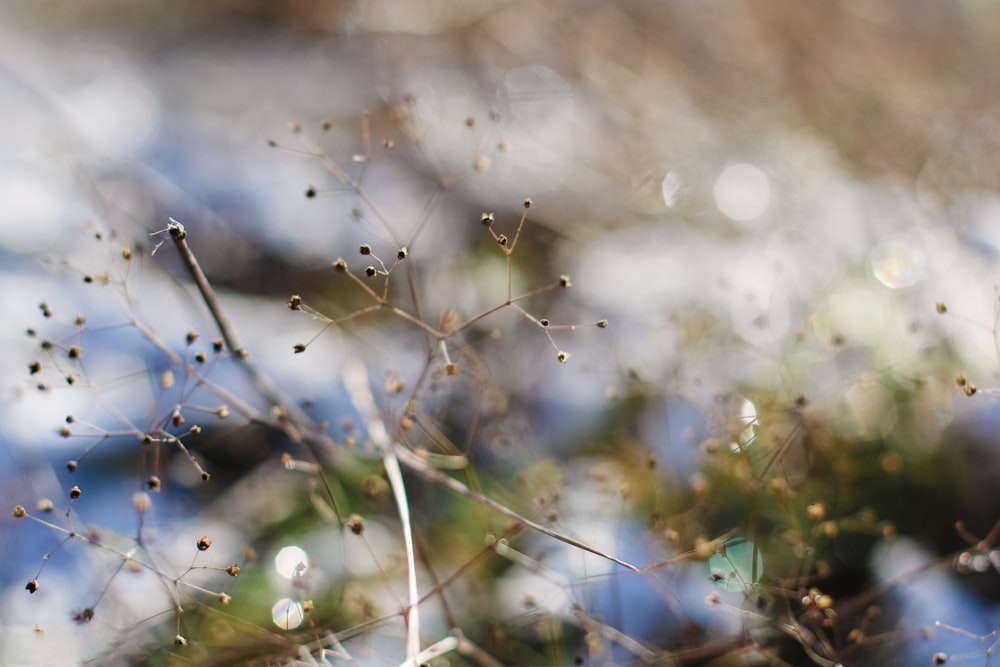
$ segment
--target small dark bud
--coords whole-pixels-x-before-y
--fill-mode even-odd
[[[335,271],[340,272],[346,272],[347,268],[346,262],[343,258],[339,258],[331,264]]]
[[[306,349],[306,345],[305,345],[301,343],[298,343],[294,345],[293,349],[295,354],[299,354],[304,352]]]
[[[369,277],[373,277],[377,275],[377,271],[375,267],[373,265],[369,265],[365,270],[365,274]]]
[[[408,250],[407,246],[403,246],[398,250],[397,255],[397,260],[403,260],[407,258],[408,254]]]
[[[199,551],[205,551],[209,549],[212,543],[212,542],[207,536],[203,536],[197,541],[196,545]]]
[[[289,309],[294,310],[300,310],[302,305],[302,300],[300,295],[294,294],[290,296],[290,297],[286,305]]]
[[[317,195],[317,191],[315,187],[309,186],[305,191],[306,198],[315,198]]]
[[[71,499],[75,500],[80,498],[82,494],[82,491],[79,486],[73,486],[70,490],[69,494]]]
[[[372,251],[370,245],[366,244],[361,244],[359,247],[359,253],[364,256],[371,255]]]

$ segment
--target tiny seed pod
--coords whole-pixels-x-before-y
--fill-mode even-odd
[[[304,193],[306,198],[315,198],[317,195],[317,191],[315,187],[309,186]]]
[[[545,318],[543,318],[539,320],[539,324],[543,327],[547,327],[550,325],[550,321]]]
[[[945,664],[948,660],[948,655],[943,652],[938,652],[933,655],[932,660],[934,665],[941,665]]]
[[[376,266],[370,265],[365,268],[365,274],[369,277],[374,277],[377,275],[377,271]]]
[[[364,256],[368,256],[372,254],[372,250],[369,244],[361,244],[359,247],[359,253]]]
[[[128,260],[132,260],[133,253],[130,248],[124,247],[121,252],[123,259]]]
[[[16,505],[11,515],[15,518],[22,518],[26,515],[26,511],[24,507],[20,505]]]
[[[27,582],[25,589],[29,591],[32,594],[38,591],[40,587],[39,583],[36,579],[32,579]]]
[[[559,351],[557,357],[560,363],[566,363],[571,355],[569,352]]]
[[[186,333],[186,341],[188,345],[192,344],[198,339],[198,334],[195,330],[191,329]]]
[[[302,353],[306,350],[306,346],[302,343],[298,343],[293,346],[294,352],[296,354]]]
[[[397,259],[402,260],[406,259],[408,255],[408,246],[402,246],[397,253]]]
[[[209,473],[207,472],[203,472],[202,471],[201,476],[202,481],[207,482],[209,481],[211,477]]]
[[[532,200],[530,198],[526,198],[524,201],[524,208],[526,209],[530,208],[532,204]]]
[[[559,283],[561,287],[565,288],[569,288],[572,284],[569,276],[564,274],[560,276]]]
[[[331,263],[335,271],[340,272],[345,272],[347,269],[346,261],[342,258],[338,258],[338,259]]]
[[[221,352],[225,349],[225,345],[224,340],[220,339],[216,339],[212,344],[213,346],[213,350],[217,353]]]
[[[78,462],[75,460],[71,460],[66,463],[66,467],[69,473],[75,472],[78,468]]]
[[[83,326],[86,321],[86,316],[82,313],[78,313],[74,319],[74,324],[77,326]]]
[[[483,212],[481,215],[481,222],[483,226],[488,227],[492,225],[495,220],[495,216],[494,213],[489,213]]]
[[[967,382],[965,376],[960,374],[956,378],[956,384],[960,387],[966,386]]]
[[[69,494],[71,499],[75,500],[80,498],[82,494],[82,491],[79,486],[73,486],[70,490]]]
[[[292,310],[300,310],[302,305],[302,300],[301,296],[297,294],[294,294],[289,297],[289,299],[287,303],[287,307]]]
[[[207,536],[203,536],[197,541],[196,545],[199,551],[205,551],[210,548],[212,542]]]
[[[188,644],[188,640],[184,637],[179,634],[174,637],[174,645],[181,647],[186,647]]]
[[[971,397],[977,393],[977,388],[972,384],[970,383],[964,386],[964,392],[966,395]]]
[[[936,302],[936,312],[940,314],[944,314],[947,313],[947,308],[946,304],[942,302],[938,302],[937,304]]]
[[[29,370],[29,374],[34,375],[41,371],[42,367],[40,362],[34,361],[28,365]]]
[[[161,481],[159,477],[155,475],[151,475],[146,481],[146,487],[151,491],[158,492],[161,488]]]
[[[497,242],[502,246],[507,246],[508,244],[508,239],[506,235],[502,234],[501,234],[497,236]]]
[[[237,564],[233,564],[226,569],[226,571],[230,576],[235,577],[239,575],[241,568]]]
[[[80,357],[82,353],[81,348],[77,346],[70,346],[67,353],[70,359],[76,359]]]
[[[596,327],[604,329],[608,327],[609,323],[607,319],[602,319],[596,323]]]
[[[356,535],[362,534],[364,530],[364,521],[360,514],[351,514],[347,522],[348,528]]]
[[[200,352],[196,354],[194,358],[195,358],[196,362],[200,363],[205,363],[207,359],[207,358],[205,354],[206,353]]]

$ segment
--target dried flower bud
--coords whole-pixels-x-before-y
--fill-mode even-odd
[[[218,418],[222,419],[226,419],[230,414],[230,412],[227,405],[223,405],[216,409],[215,413]]]
[[[28,581],[25,589],[29,591],[32,594],[38,591],[40,587],[39,582],[35,579],[33,579]]]
[[[193,344],[197,339],[199,335],[195,330],[189,329],[186,335],[186,343],[189,345]]]
[[[445,365],[445,374],[448,376],[453,376],[457,375],[458,371],[458,367],[456,363],[450,362]]]
[[[12,513],[13,518],[22,518],[26,516],[26,511],[24,507],[20,505],[16,505]]]
[[[214,352],[218,353],[222,352],[225,348],[225,343],[223,339],[215,339],[212,344]]]
[[[335,271],[340,272],[345,272],[347,269],[346,261],[342,258],[339,258],[331,264]]]
[[[76,359],[80,357],[82,353],[80,346],[70,346],[67,353],[70,359]]]
[[[226,571],[230,576],[235,577],[240,573],[241,569],[237,564],[233,564],[226,569]]]
[[[85,315],[82,313],[78,313],[74,319],[74,324],[77,326],[83,326],[86,321]]]
[[[28,366],[29,370],[29,374],[32,375],[36,374],[40,372],[42,368],[41,363],[37,361],[32,361]]]
[[[362,534],[364,530],[364,521],[360,514],[350,514],[347,523],[348,528],[356,535]]]
[[[69,494],[71,499],[75,500],[81,497],[82,491],[79,486],[73,486],[70,490]]]
[[[181,647],[186,647],[188,644],[188,640],[184,637],[179,634],[174,637],[174,645]]]
[[[205,551],[210,548],[212,542],[207,536],[203,536],[197,541],[196,545],[199,551]]]
[[[602,319],[596,323],[596,326],[603,329],[608,327],[609,323],[607,319]]]
[[[71,460],[66,463],[66,467],[68,471],[72,473],[76,471],[78,467],[78,462],[75,460]]]
[[[365,268],[365,274],[369,277],[374,277],[377,275],[377,271],[376,266],[370,265]]]
[[[293,349],[295,354],[299,354],[305,352],[306,348],[306,344],[298,343],[293,346]]]
[[[359,247],[359,253],[364,256],[368,256],[372,254],[372,250],[369,244],[361,244]]]
[[[128,260],[132,260],[133,253],[130,248],[124,247],[121,252],[123,259]]]
[[[560,363],[566,363],[571,355],[569,352],[559,351],[557,357]]]
[[[196,354],[194,358],[195,358],[196,362],[200,363],[204,363],[208,360],[205,354],[206,353],[200,352]]]
[[[524,201],[524,208],[526,209],[530,208],[532,204],[532,200],[530,198],[526,198]]]
[[[936,306],[936,312],[940,314],[944,314],[947,313],[947,308],[946,304],[942,302],[937,302],[935,308]]]
[[[317,195],[317,189],[313,186],[309,186],[304,193],[306,198],[315,198]]]
[[[539,320],[539,324],[543,327],[547,327],[550,325],[550,321],[545,318],[543,318]]]
[[[488,227],[492,225],[495,220],[495,217],[494,213],[487,213],[485,212],[481,214],[481,221],[482,225]]]
[[[408,256],[408,246],[402,246],[397,253],[397,260],[405,260]]]
[[[155,475],[151,475],[146,481],[146,487],[151,491],[158,492],[161,488],[161,481],[159,477]]]
[[[569,288],[572,284],[569,276],[564,274],[560,276],[559,281],[560,286],[564,288]]]

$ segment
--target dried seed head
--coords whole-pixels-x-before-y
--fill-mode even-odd
[[[526,209],[530,208],[532,204],[532,200],[530,198],[526,198],[524,201],[524,208]]]
[[[226,571],[231,577],[236,577],[240,573],[241,569],[237,564],[233,564],[227,568]]]
[[[22,518],[26,516],[26,511],[24,507],[20,505],[16,505],[12,513],[13,518]]]
[[[564,274],[560,276],[559,281],[560,286],[564,288],[568,288],[572,286],[572,284],[569,276]]]
[[[41,371],[42,367],[40,362],[36,361],[32,361],[28,366],[29,370],[29,374],[32,375],[36,374]]]
[[[965,376],[960,374],[956,378],[956,384],[960,387],[966,386],[967,382]]]
[[[977,393],[977,389],[974,384],[970,383],[964,386],[964,391],[967,396],[972,396]]]
[[[146,481],[146,486],[150,491],[157,492],[161,491],[161,481],[159,477],[155,475],[151,475]]]
[[[502,246],[507,246],[508,244],[508,239],[506,235],[502,234],[501,234],[497,236],[497,242]]]
[[[543,327],[547,327],[550,325],[550,321],[545,318],[543,318],[539,320],[539,324]]]
[[[188,644],[188,640],[184,637],[179,634],[174,637],[174,645],[181,647],[186,647]]]
[[[80,357],[82,353],[80,346],[70,346],[67,353],[70,359],[76,359]]]
[[[86,316],[82,313],[78,313],[74,319],[74,324],[77,326],[83,326],[86,321]]]
[[[69,427],[64,425],[59,430],[60,436],[66,438],[70,437],[72,433]]]
[[[361,244],[359,247],[359,253],[364,256],[368,256],[372,254],[372,250],[369,244]]]
[[[489,213],[483,212],[481,215],[481,221],[482,225],[488,227],[492,225],[495,220],[495,216],[494,213]]]
[[[303,353],[306,349],[306,345],[301,343],[298,343],[293,346],[294,353],[297,354]]]
[[[596,323],[596,327],[604,329],[608,327],[609,323],[607,319],[602,319]]]
[[[932,659],[933,665],[941,665],[945,664],[948,660],[948,655],[943,652],[938,652],[933,655]]]
[[[218,595],[218,600],[220,604],[227,605],[230,603],[232,597],[227,594],[223,593]]]
[[[209,481],[211,477],[209,473],[207,472],[203,472],[202,471],[201,476],[202,481],[207,482]]]
[[[204,363],[208,360],[205,354],[206,353],[200,352],[196,354],[194,358],[195,358],[196,362],[200,363]]]
[[[46,302],[39,303],[39,308],[45,318],[49,318],[52,316],[52,312]]]
[[[71,460],[66,463],[66,467],[68,471],[72,473],[76,471],[78,467],[78,462],[75,460]]]
[[[225,419],[229,417],[230,413],[228,406],[223,405],[216,409],[215,413],[217,417],[221,419]]]
[[[36,579],[32,579],[27,582],[25,589],[29,591],[32,594],[38,591],[40,587],[39,583]]]
[[[215,339],[212,344],[214,352],[218,353],[222,352],[225,348],[225,344],[223,339]]]
[[[947,308],[946,304],[942,302],[937,302],[935,308],[936,306],[936,312],[940,314],[944,314],[947,313]]]
[[[82,491],[79,486],[73,486],[70,490],[69,494],[71,499],[75,500],[81,497]]]
[[[406,259],[408,255],[408,246],[402,246],[397,253],[397,259],[402,260]]]
[[[151,498],[148,493],[140,491],[135,493],[133,496],[133,506],[136,511],[141,514],[148,512],[152,504]]]
[[[121,250],[121,254],[124,260],[132,260],[133,253],[130,248],[125,247]]]
[[[448,376],[453,376],[457,375],[458,371],[458,367],[456,363],[450,362],[445,365],[445,374]]]
[[[557,357],[560,363],[566,363],[571,355],[569,352],[559,351]]]
[[[313,186],[309,186],[304,193],[306,198],[315,198],[317,195],[317,189]]]
[[[333,262],[332,261],[332,266],[336,272],[346,272],[347,268],[346,262],[343,258],[339,258]]]
[[[205,551],[210,548],[212,542],[207,536],[203,536],[197,541],[196,545],[199,551]]]
[[[809,505],[806,509],[809,519],[815,522],[823,520],[825,517],[826,510],[823,503],[814,503]]]
[[[314,602],[311,600],[306,600],[301,603],[302,604],[302,608],[305,613],[311,613],[315,608]]]
[[[374,277],[377,275],[377,271],[376,266],[370,265],[365,268],[365,274],[369,277]]]
[[[362,534],[364,530],[364,521],[360,514],[350,514],[347,523],[348,528],[356,535]]]
[[[194,329],[189,329],[186,335],[186,343],[189,345],[193,344],[198,338],[198,334]]]

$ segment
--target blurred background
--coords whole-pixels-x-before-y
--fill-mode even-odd
[[[411,391],[427,417],[415,446],[465,455],[471,467],[453,475],[521,513],[636,565],[679,560],[640,576],[531,531],[511,532],[509,543],[538,567],[484,549],[484,539],[510,529],[484,509],[416,476],[407,478],[423,552],[422,586],[442,591],[426,603],[425,645],[458,627],[499,664],[929,664],[938,652],[986,665],[1000,625],[1000,556],[987,536],[1000,516],[998,440],[1000,191],[997,59],[1000,54],[1000,9],[992,2],[555,2],[48,2],[0,5],[0,298],[3,304],[0,499],[39,515],[44,498],[56,508],[46,520],[129,551],[141,534],[146,573],[131,573],[120,556],[4,514],[0,660],[11,664],[120,663],[272,664],[316,653],[326,631],[345,634],[349,653],[366,665],[402,662],[400,527],[379,469],[366,450],[363,420],[340,377],[349,360],[363,360],[385,420],[399,420]],[[211,356],[216,330],[169,242],[153,254],[170,217],[180,221],[255,361],[339,443],[356,438],[356,451],[321,457],[346,508],[368,521],[364,547],[321,510],[315,476],[281,465],[282,452],[306,461],[310,453],[241,417],[219,418],[228,391],[264,412],[270,408],[226,355]],[[507,298],[505,257],[479,218],[492,211],[496,230],[513,237],[528,197],[533,200],[512,258],[510,279],[515,295],[571,277],[572,289],[547,291],[522,303],[537,318],[586,327],[546,333],[508,309],[479,322],[455,345],[459,377],[435,376],[426,335],[381,311],[327,330],[300,356],[292,352],[324,326],[284,306],[291,293],[333,318],[371,304],[361,289],[329,267],[340,256],[360,276],[362,242],[389,265],[404,244],[409,254],[389,281],[393,300],[433,325],[472,317]],[[179,404],[207,430],[186,444],[214,478],[208,486],[176,449],[149,451],[130,434],[166,425]],[[172,598],[173,580],[200,577],[234,597],[225,615],[187,589]],[[212,357],[202,384],[178,362],[201,351]],[[165,482],[149,510],[136,510],[151,473]],[[236,581],[212,572],[185,573],[190,564],[244,567]],[[303,550],[295,557],[290,575],[274,559],[288,545]],[[300,602],[314,598],[316,614],[291,624]],[[137,322],[153,327],[177,356],[152,343]],[[193,561],[197,538],[210,533],[216,546]],[[178,633],[193,639],[187,655],[172,645]],[[68,414],[85,423],[60,438]],[[734,538],[724,562],[705,560]],[[86,490],[67,517],[72,485]],[[454,664],[495,664],[473,654]]]

